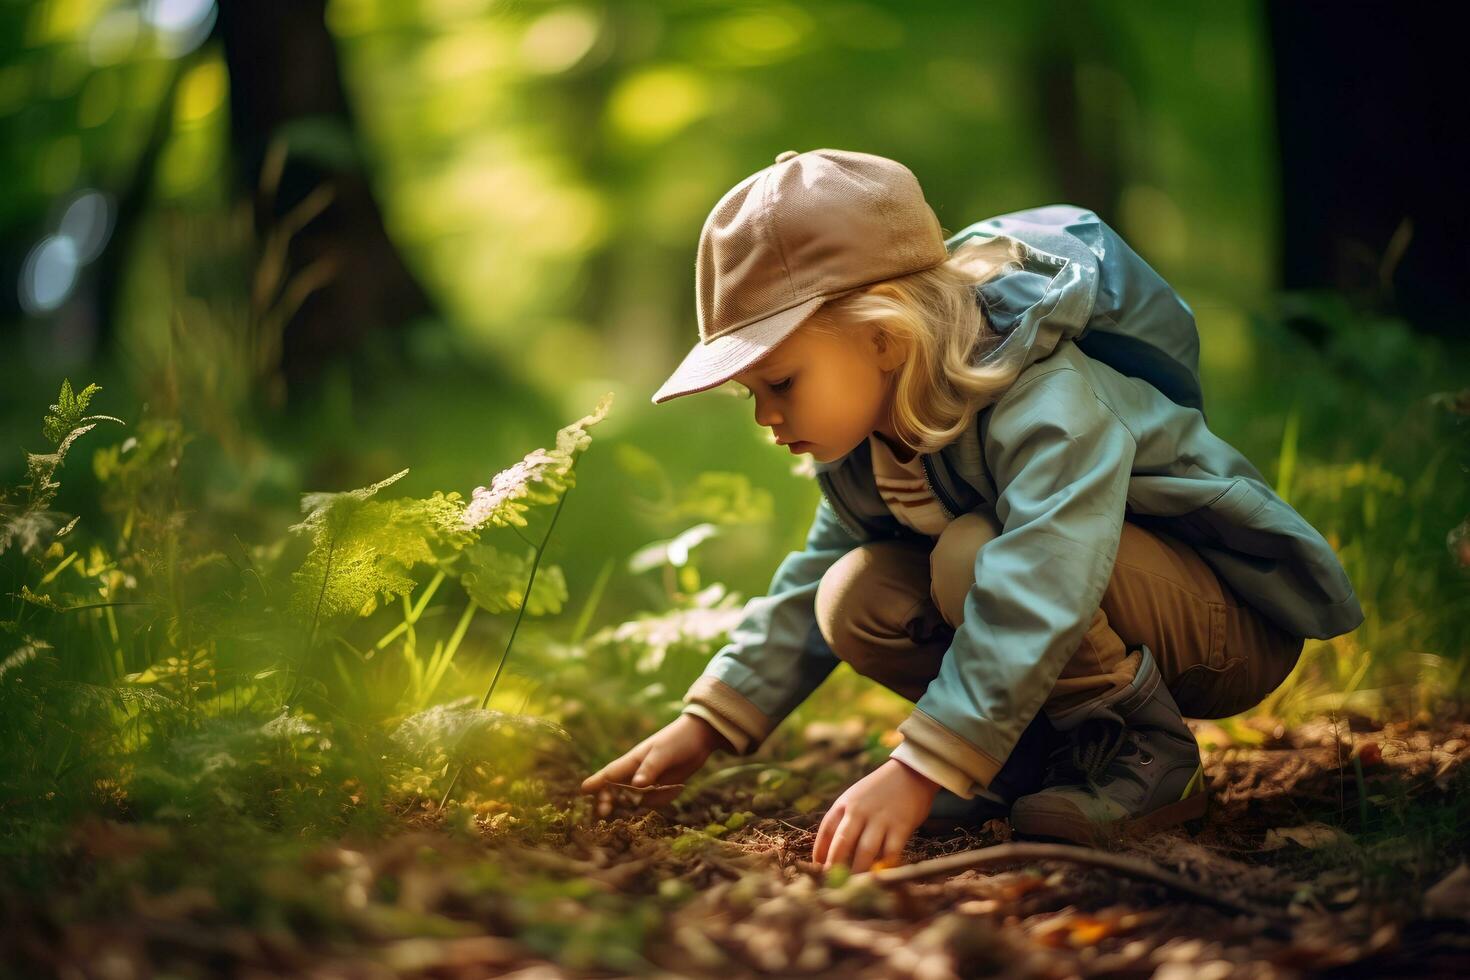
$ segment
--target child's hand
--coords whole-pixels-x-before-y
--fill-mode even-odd
[[[642,792],[636,788],[629,791],[640,795],[639,804],[653,808],[661,806],[677,797],[683,789],[683,781],[701,767],[716,748],[729,746],[729,742],[704,720],[690,714],[682,715],[585,780],[581,785],[581,792],[598,794],[597,815],[604,818],[612,811],[615,783],[631,783],[635,787],[658,785],[666,787]]]
[[[897,760],[889,760],[846,790],[826,813],[819,828],[813,852],[813,861],[828,868],[837,863],[846,863],[854,873],[866,871],[879,856],[894,864],[900,863],[907,841],[928,816],[939,787],[936,783]]]

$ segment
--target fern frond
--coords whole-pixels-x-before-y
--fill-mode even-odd
[[[537,448],[509,468],[495,475],[490,486],[476,487],[464,514],[464,526],[469,529],[477,529],[487,524],[502,527],[512,525],[523,527],[528,525],[523,515],[531,505],[556,503],[564,492],[575,485],[574,463],[577,455],[591,444],[591,436],[586,430],[606,417],[613,395],[610,391],[601,399],[593,412],[557,431],[556,449]]]
[[[406,468],[391,476],[367,487],[344,492],[313,492],[304,494],[301,501],[301,509],[306,516],[302,521],[289,527],[292,532],[314,531],[323,524],[334,511],[351,509],[354,504],[366,501],[382,489],[398,481],[410,471]]]
[[[0,554],[4,553],[11,545],[18,542],[21,552],[27,555],[44,549],[47,544],[61,533],[56,531],[67,517],[64,513],[43,509],[23,509],[16,507],[0,506]]]
[[[97,415],[86,417],[85,413],[92,397],[102,388],[93,382],[82,391],[74,394],[68,379],[64,379],[60,391],[58,402],[50,406],[50,413],[44,417],[42,429],[44,437],[54,445],[59,445],[68,439],[83,423],[104,420],[114,421],[123,424],[121,420],[111,416]],[[64,447],[61,451],[64,456]]]
[[[367,499],[384,486],[401,477],[401,473],[370,487],[342,494],[318,494],[312,503],[303,502],[309,518],[292,529],[310,531],[314,547],[294,576],[293,608],[307,618],[322,619],[373,612],[380,595],[393,596],[409,593],[415,585],[410,573],[415,565],[442,560],[467,545],[473,536],[461,526],[463,504],[457,493],[384,501]]]
[[[744,610],[739,594],[728,591],[717,583],[691,597],[687,608],[678,608],[657,614],[646,614],[614,626],[606,627],[589,637],[585,644],[589,650],[609,649],[633,655],[638,673],[656,673],[669,656],[686,657],[692,662],[712,656],[738,624]]]
[[[63,380],[57,404],[50,405],[50,413],[43,418],[42,433],[55,447],[53,452],[40,454],[26,453],[29,502],[26,509],[33,512],[44,511],[60,488],[54,474],[62,466],[68,451],[77,439],[93,429],[99,421],[111,421],[123,424],[122,420],[112,416],[83,414],[93,395],[101,389],[94,383],[78,394],[74,394],[68,380]],[[14,536],[0,529],[0,552]]]
[[[519,609],[535,555],[534,548],[524,557],[503,552],[490,545],[481,543],[466,548],[457,562],[465,567],[459,578],[469,597],[488,612],[497,613]],[[542,564],[539,568],[527,601],[527,612],[533,615],[553,615],[560,612],[569,595],[563,571],[559,566]]]
[[[32,662],[45,650],[53,648],[50,644],[43,640],[26,635],[21,637],[21,645],[0,661],[0,681],[4,680],[5,676],[18,670],[26,664]]]
[[[556,723],[533,716],[475,707],[473,697],[463,697],[451,702],[435,706],[407,717],[393,730],[390,737],[409,755],[429,759],[462,755],[482,755],[489,739],[529,740],[539,735],[548,735],[563,742],[572,742],[570,734]]]
[[[294,587],[292,607],[305,618],[326,621],[340,616],[369,614],[377,608],[378,595],[396,596],[411,592],[415,583],[402,563],[379,555],[368,542],[350,541],[340,545],[331,544],[324,548],[314,549],[292,578]]]

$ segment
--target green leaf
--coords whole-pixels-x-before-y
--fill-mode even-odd
[[[385,479],[366,487],[344,492],[313,492],[304,494],[301,501],[301,510],[306,516],[302,521],[289,527],[292,532],[315,531],[324,524],[334,511],[350,511],[356,504],[366,501],[382,489],[398,481],[410,471],[406,468]]]
[[[411,592],[415,584],[410,572],[416,565],[448,559],[474,538],[462,525],[463,504],[457,494],[435,493],[430,499],[368,500],[378,490],[401,477],[402,473],[372,486],[340,494],[312,494],[302,501],[309,517],[292,529],[309,531],[313,538],[313,548],[294,576],[293,607],[307,619],[369,614],[377,608],[379,596],[396,596]]]
[[[773,513],[773,497],[769,491],[755,486],[747,474],[734,472],[706,471],[700,473],[692,483],[682,491],[670,517],[682,520],[693,519],[724,525],[769,522]]]
[[[531,548],[525,558],[501,551],[489,544],[479,543],[466,548],[455,566],[461,569],[460,580],[467,593],[481,607],[493,613],[518,610],[525,593],[535,553]],[[543,564],[538,569],[527,603],[527,612],[534,616],[560,613],[569,595],[563,571],[560,566]]]
[[[121,423],[120,419],[109,416],[85,416],[85,412],[94,394],[102,389],[99,385],[89,384],[82,392],[74,394],[68,379],[64,379],[60,391],[58,402],[50,406],[50,413],[43,420],[43,436],[56,445],[60,445],[84,423],[104,419]]]
[[[57,403],[50,406],[51,414],[46,415],[43,421],[43,434],[55,447],[54,452],[41,454],[27,453],[27,476],[30,501],[26,509],[32,512],[43,511],[49,504],[59,486],[54,477],[73,443],[102,420],[124,423],[115,417],[102,415],[84,416],[84,412],[93,395],[101,388],[93,383],[79,394],[74,394],[68,380],[63,380]],[[15,534],[0,532],[0,551]]]

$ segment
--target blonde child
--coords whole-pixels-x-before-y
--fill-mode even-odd
[[[947,240],[912,173],[900,163],[867,153],[823,149],[786,153],[724,194],[702,227],[696,269],[700,340],[654,397],[655,403],[736,381],[755,398],[755,420],[794,453],[809,454],[822,494],[803,550],[789,554],[686,696],[682,715],[582,783],[606,805],[609,783],[682,784],[718,748],[748,756],[841,660],[916,703],[891,758],[842,793],[820,823],[812,860],[864,871],[879,857],[897,861],[914,831],[949,814],[974,819],[1008,813],[1016,834],[1092,843],[1202,818],[1207,804],[1198,748],[1182,717],[1225,717],[1255,706],[1293,670],[1306,637],[1327,638],[1356,628],[1364,614],[1329,544],[1266,484],[1251,463],[1207,428],[1198,379],[1198,334],[1190,307],[1094,213],[1060,204],[981,220]],[[678,794],[676,786],[645,793],[643,803],[659,807]]]

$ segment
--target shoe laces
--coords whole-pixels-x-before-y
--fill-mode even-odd
[[[1068,739],[1054,750],[1048,768],[1047,781],[1085,783],[1094,790],[1112,781],[1113,776],[1106,771],[1115,758],[1132,756],[1141,752],[1125,725],[1108,718],[1093,718],[1085,720],[1068,734]]]

